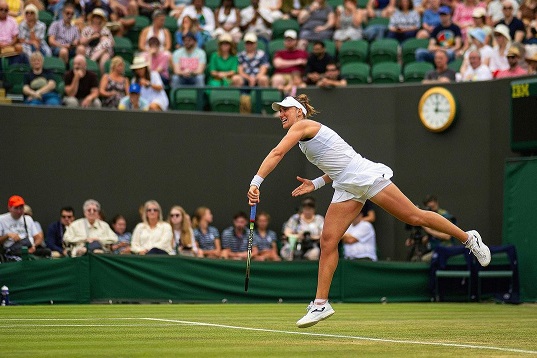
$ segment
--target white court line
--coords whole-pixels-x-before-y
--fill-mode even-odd
[[[489,346],[482,346],[465,344],[404,340],[388,339],[354,336],[317,333],[307,332],[289,331],[227,325],[200,322],[177,320],[144,317],[138,318],[134,317],[130,318],[120,317],[115,318],[20,318],[3,318],[2,321],[80,321],[103,320],[141,320],[165,322],[177,324],[222,328],[239,330],[252,331],[286,334],[333,338],[352,339],[357,340],[378,342],[435,346],[450,347],[469,349],[493,350],[497,351],[518,353],[537,354],[537,351]],[[42,326],[73,326],[83,327],[114,326],[101,324],[89,325],[57,325],[51,324]],[[124,327],[133,326],[138,326],[137,324],[133,325],[115,325]],[[33,325],[40,328],[42,325]]]
[[[181,324],[188,324],[192,325],[213,327],[251,331],[256,331],[287,334],[311,336],[320,337],[339,338],[390,343],[395,343],[421,345],[425,345],[449,347],[472,349],[493,350],[505,352],[523,353],[532,354],[537,354],[537,351],[489,346],[482,346],[466,344],[447,343],[404,340],[388,339],[366,337],[328,334],[306,332],[288,331],[268,329],[246,327],[197,322],[165,319],[153,318],[140,318],[146,320],[168,322],[175,322]]]

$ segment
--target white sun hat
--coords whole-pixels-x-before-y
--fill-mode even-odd
[[[302,111],[305,117],[307,115],[307,111],[305,107],[299,102],[294,98],[291,96],[287,96],[283,101],[279,102],[273,102],[272,105],[272,109],[275,111],[279,111],[281,106],[286,108],[291,107],[296,107],[302,110]]]

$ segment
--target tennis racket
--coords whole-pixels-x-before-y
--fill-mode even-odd
[[[247,253],[246,269],[245,286],[245,292],[247,292],[249,283],[250,274],[251,258],[253,242],[254,230],[254,226],[256,215],[256,205],[252,205],[254,206],[251,206],[250,215],[250,220],[248,244]]]

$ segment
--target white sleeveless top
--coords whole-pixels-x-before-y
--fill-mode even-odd
[[[379,163],[375,163],[363,157],[359,154],[334,131],[328,127],[321,124],[319,131],[313,138],[305,141],[299,141],[299,147],[306,156],[308,160],[331,178],[335,184],[366,185],[372,185],[375,180],[380,177],[387,179],[391,178],[393,174],[392,170],[383,164]]]
[[[156,37],[159,39],[160,43],[160,50],[162,51],[166,50],[165,48],[165,44],[166,38],[164,29],[160,29],[156,35],[153,28],[153,26],[150,26],[146,38],[146,46],[148,46],[148,42],[151,37]]]

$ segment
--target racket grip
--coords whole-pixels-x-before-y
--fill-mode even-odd
[[[252,207],[251,205],[250,216],[250,222],[255,222],[256,214],[256,205],[255,203]]]

